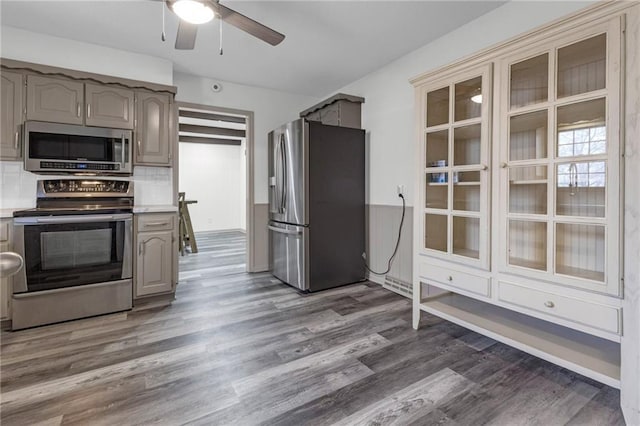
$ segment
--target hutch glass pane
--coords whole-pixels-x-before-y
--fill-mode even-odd
[[[600,225],[580,224],[572,224],[558,223],[556,227],[556,273],[603,282],[604,278],[605,246],[605,227]]]
[[[547,157],[547,110],[544,110],[511,117],[510,122],[509,149],[509,159],[513,161],[537,159],[543,159]]]
[[[509,264],[516,266],[546,271],[547,267],[547,223],[522,220],[509,220]]]
[[[511,79],[510,84],[510,104],[511,108],[516,108],[547,101],[548,97],[548,54],[544,54],[512,65],[510,75]]]
[[[556,214],[561,215],[589,217],[605,217],[606,187],[606,161],[594,161],[592,162],[578,162],[558,164],[556,178]]]
[[[557,157],[569,157],[607,154],[606,110],[605,98],[593,100],[564,106],[558,108],[557,117],[558,124],[557,133]]]
[[[558,50],[558,79],[557,86],[558,98],[566,97],[606,88],[606,45],[607,43],[606,34],[602,34],[565,47]]]
[[[428,93],[427,94],[427,127],[430,127],[448,123],[449,121],[449,87],[445,87]]]
[[[448,130],[438,131],[439,132],[428,133],[426,136],[426,167],[445,167],[449,164],[448,157]]]
[[[465,126],[454,129],[454,165],[479,165],[481,160],[481,127],[480,123],[475,125]]]
[[[479,258],[479,248],[480,226],[479,218],[453,216],[453,253],[459,255],[477,259]]]
[[[444,209],[448,209],[448,195],[447,172],[441,173],[427,173],[426,192],[426,208]]]
[[[534,214],[547,214],[547,166],[528,166],[524,167],[514,167],[509,170],[509,213]]]
[[[446,252],[447,252],[447,235],[448,231],[447,226],[447,220],[448,216],[444,215],[430,214],[425,214],[425,248]]]
[[[456,84],[455,87],[455,121],[460,121],[480,117],[482,108],[482,77],[478,77]]]

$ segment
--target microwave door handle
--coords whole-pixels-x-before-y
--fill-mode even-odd
[[[125,166],[125,151],[126,153],[125,144],[125,139],[124,132],[121,136],[121,170],[124,170]]]

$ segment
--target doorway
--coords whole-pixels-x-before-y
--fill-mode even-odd
[[[178,165],[175,177],[179,193],[181,250],[180,273],[190,273],[205,268],[208,275],[224,275],[254,271],[253,204],[253,154],[254,150],[253,131],[253,112],[249,111],[180,102],[177,106],[178,120]]]

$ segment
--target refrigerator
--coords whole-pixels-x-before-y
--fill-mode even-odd
[[[283,282],[306,292],[318,291],[364,280],[365,276],[363,253],[365,249],[365,130],[327,125],[316,122],[298,119],[270,132],[268,140],[269,204],[269,264],[271,273]]]

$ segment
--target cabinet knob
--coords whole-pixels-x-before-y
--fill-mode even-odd
[[[488,170],[489,167],[486,165],[482,165],[482,170],[486,170],[484,171]]]
[[[448,276],[448,281],[453,281],[453,277],[452,276]]]
[[[552,308],[556,305],[551,301],[546,301],[544,304],[545,306],[549,308]]]
[[[500,165],[501,168],[507,168],[508,164],[506,162],[502,162]]]

